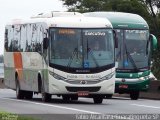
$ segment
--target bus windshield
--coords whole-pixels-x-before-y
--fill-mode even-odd
[[[139,69],[144,68],[149,66],[149,56],[150,58],[149,52],[147,55],[147,51],[150,51],[150,44],[148,48],[147,49],[147,45],[149,37],[149,31],[147,30],[117,30],[118,35],[120,43],[119,41],[119,44],[118,49],[116,51],[116,58],[118,62],[119,63],[118,68],[123,69]]]
[[[114,63],[114,43],[112,31],[111,29],[78,29],[60,28],[51,28],[50,31],[50,63],[56,65],[63,67],[76,68],[86,68],[84,69],[95,68],[100,67],[112,64]]]

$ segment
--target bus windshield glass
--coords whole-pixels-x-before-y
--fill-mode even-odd
[[[150,51],[150,45],[147,45],[149,37],[149,31],[147,30],[118,30],[119,33],[118,34],[120,42],[120,44],[117,50],[116,51],[116,57],[118,61],[119,65],[118,68],[129,69],[139,69],[144,68],[149,66],[149,59],[150,55],[148,54],[151,54],[146,51]]]
[[[56,65],[63,67],[76,68],[83,68],[87,69],[100,67],[109,65],[114,63],[114,43],[112,31],[111,29],[79,29],[59,28],[51,28],[50,31],[50,63]]]

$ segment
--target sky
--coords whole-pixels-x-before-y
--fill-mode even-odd
[[[32,16],[36,15],[40,13],[54,11],[67,11],[67,9],[60,0],[0,0],[0,54],[3,54],[4,50],[4,34],[5,26],[6,24],[14,19],[26,19],[31,17]]]

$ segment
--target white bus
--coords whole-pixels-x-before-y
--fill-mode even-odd
[[[94,18],[79,16],[76,17],[72,16],[64,17],[38,18],[34,18],[26,21],[18,20],[12,22],[6,25],[5,29],[5,33],[4,68],[5,74],[4,79],[5,85],[12,89],[16,90],[17,99],[32,99],[34,93],[42,93],[42,101],[46,102],[50,101],[52,95],[62,96],[63,100],[78,100],[78,96],[92,97],[95,103],[102,103],[103,99],[105,95],[114,93],[115,85],[115,62],[114,51],[115,53],[114,37],[111,23],[107,19],[99,18]],[[99,50],[92,47],[98,43]]]

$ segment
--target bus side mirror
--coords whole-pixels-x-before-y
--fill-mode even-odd
[[[115,30],[113,30],[113,34],[114,38],[115,48],[118,48],[118,41],[117,34]]]
[[[157,38],[152,34],[151,33],[149,38],[151,42],[152,50],[156,50],[157,48]]]
[[[43,49],[47,49],[49,45],[49,39],[48,38],[44,38],[43,41]]]

